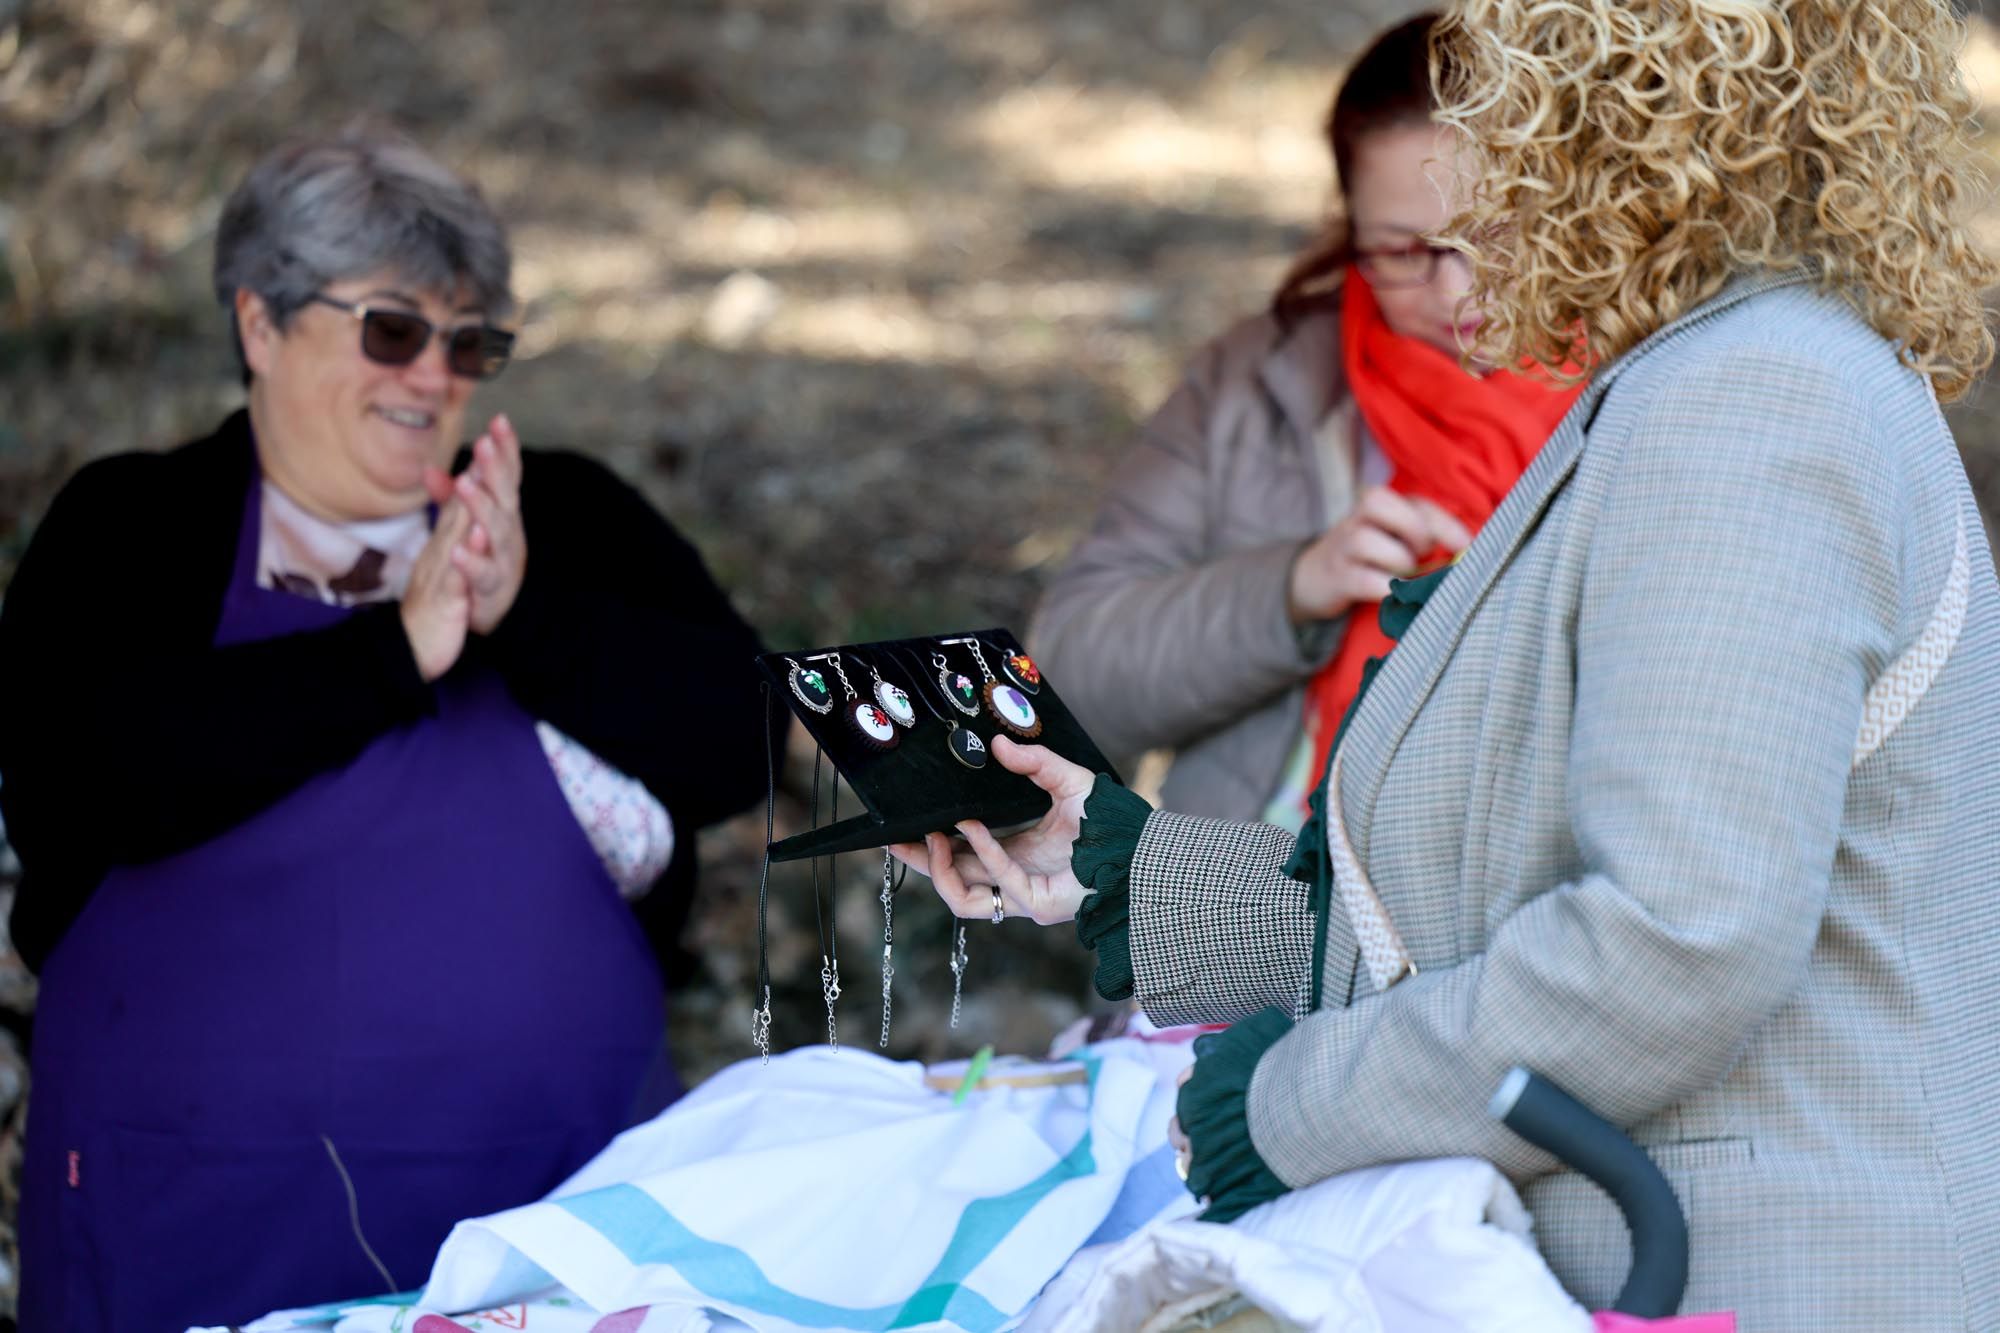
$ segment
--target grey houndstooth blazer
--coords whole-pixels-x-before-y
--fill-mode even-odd
[[[1488,1095],[1516,1062],[1549,1076],[1648,1145],[1688,1209],[1693,1244],[1688,1310],[1736,1309],[1746,1330],[2000,1330],[2000,591],[1961,462],[1926,384],[1847,306],[1792,275],[1744,278],[1601,373],[1393,653],[1351,726],[1335,805],[1354,849],[1420,971],[1377,994],[1337,905],[1320,965],[1328,1003],[1264,1056],[1249,1095],[1252,1141],[1279,1176],[1295,1186],[1376,1162],[1454,1155],[1488,1157],[1521,1183],[1557,1275],[1588,1305],[1608,1304],[1629,1260],[1624,1229],[1607,1199],[1484,1117]],[[1132,948],[1138,998],[1161,1021],[1231,1019],[1273,1003],[1299,1006],[1311,937],[1302,888],[1281,873],[1291,840],[1277,830],[1159,813],[1150,819],[1132,865]],[[1856,759],[1870,688],[1936,650],[1957,587],[1960,629],[1924,695],[1886,743]]]

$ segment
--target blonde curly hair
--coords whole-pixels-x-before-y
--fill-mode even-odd
[[[1579,351],[1601,365],[1719,290],[1735,272],[1815,265],[1823,287],[1844,297],[1948,400],[1960,396],[1995,353],[1980,295],[2000,271],[1973,243],[1967,223],[1968,186],[1981,185],[1967,126],[1973,108],[1956,60],[1965,32],[1945,0],[1461,0],[1437,28],[1439,118],[1466,136],[1466,206],[1445,238],[1469,256],[1475,281],[1469,300],[1484,307],[1481,353],[1503,365],[1527,357],[1555,369]]]

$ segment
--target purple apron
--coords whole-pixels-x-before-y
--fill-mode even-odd
[[[324,773],[243,824],[185,853],[110,872],[41,974],[21,1220],[23,1330],[143,1333],[246,1321],[270,1310],[383,1292],[386,1284],[354,1236],[342,1171],[353,1181],[362,1232],[401,1289],[418,1287],[454,1221],[536,1200],[626,1127],[656,1112],[678,1092],[665,1052],[663,983],[647,944],[565,802],[528,718],[492,671],[461,670],[439,684],[434,715],[380,736],[344,768]],[[255,585],[261,485],[252,476],[218,646],[322,628],[348,612]]]

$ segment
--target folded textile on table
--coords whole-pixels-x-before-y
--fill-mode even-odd
[[[987,1083],[962,1099],[927,1084],[924,1066],[817,1047],[725,1068],[655,1120],[624,1133],[545,1201],[458,1224],[440,1251],[424,1291],[271,1315],[240,1333],[706,1333],[710,1330],[1032,1330],[1036,1333],[1160,1329],[1234,1294],[1287,1327],[1341,1333],[1590,1333],[1591,1319],[1565,1295],[1531,1244],[1529,1215],[1492,1165],[1471,1159],[1417,1162],[1352,1173],[1279,1197],[1226,1226],[1197,1222],[1165,1139],[1179,1073],[1193,1058],[1187,1043],[1139,1023],[1132,1034],[1075,1051],[1084,1082]]]
[[[1190,1220],[1162,1221],[1120,1241],[1088,1247],[1051,1284],[1022,1326],[1029,1333],[1108,1333],[1168,1328],[1173,1312],[1198,1310],[1240,1293],[1250,1306],[1291,1327],[1318,1333],[1591,1333],[1592,1318],[1564,1292],[1532,1244],[1529,1216],[1509,1183],[1490,1163],[1469,1159],[1444,1159],[1373,1168],[1330,1179],[1269,1201],[1226,1226]]]
[[[428,1333],[520,1327],[624,1333],[624,1325],[582,1323],[584,1310],[645,1318],[631,1333],[747,1326],[764,1333],[830,1329],[991,1331],[1011,1327],[1070,1256],[1089,1242],[1122,1236],[1164,1214],[1191,1211],[1163,1146],[1174,1090],[1156,1052],[1136,1042],[1108,1042],[1077,1055],[1088,1076],[1082,1083],[982,1088],[961,1101],[925,1085],[923,1066],[813,1047],[722,1070],[656,1119],[624,1133],[545,1201],[457,1225],[441,1249],[423,1292],[274,1315],[244,1332]]]

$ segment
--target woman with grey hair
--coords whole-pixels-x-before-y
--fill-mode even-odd
[[[419,1285],[453,1221],[533,1200],[674,1094],[658,965],[620,891],[650,882],[685,831],[749,804],[764,786],[750,658],[759,645],[686,543],[637,494],[579,455],[523,449],[503,415],[460,450],[473,389],[508,361],[509,253],[504,231],[477,191],[401,138],[354,131],[281,148],[256,165],[222,213],[214,268],[248,385],[248,404],[210,436],[169,452],[123,454],[87,466],[60,493],[20,565],[0,618],[0,693],[25,702],[0,739],[0,801],[25,869],[11,923],[41,981],[22,1216],[22,1327],[33,1330],[161,1329],[248,1320],[267,1310]]]

